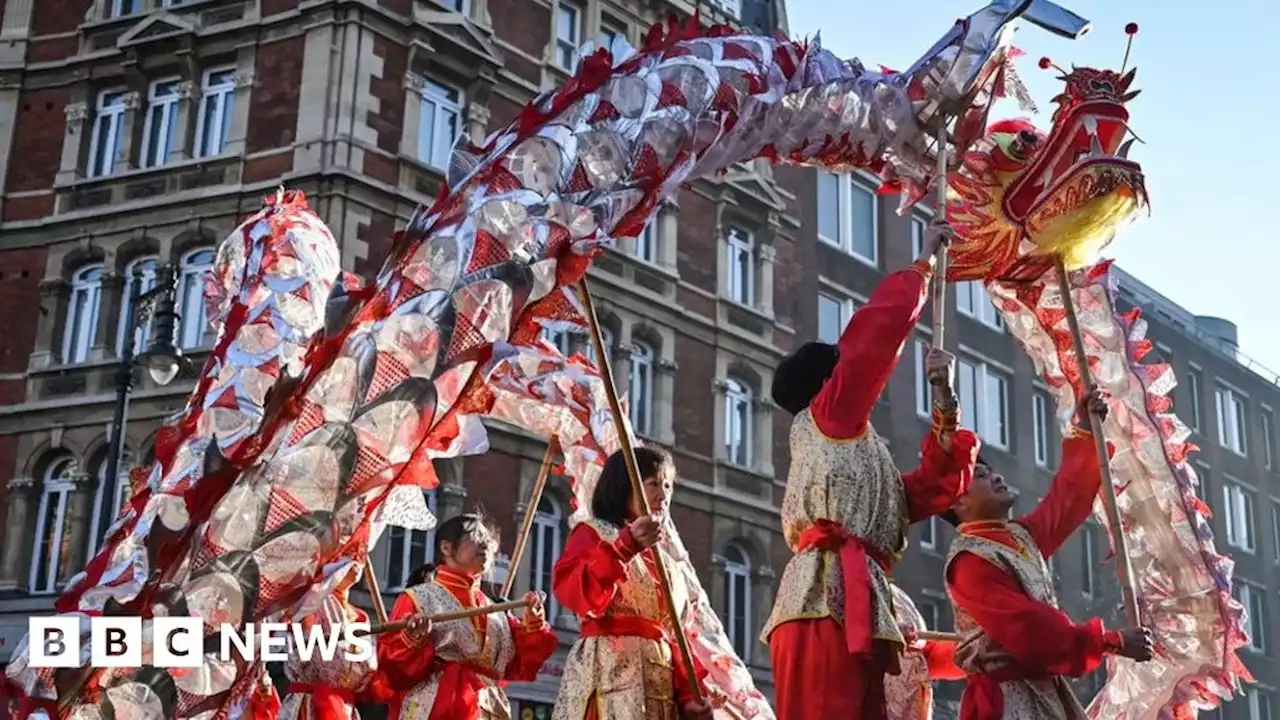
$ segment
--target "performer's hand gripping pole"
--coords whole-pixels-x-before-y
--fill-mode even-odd
[[[578,288],[593,347],[603,381],[610,410],[617,428],[622,454],[634,494],[638,499],[645,515],[652,512],[645,495],[636,457],[629,433],[624,431],[623,421],[624,417],[613,378],[611,365],[602,336],[586,278],[582,277]],[[651,549],[662,595],[672,626],[673,636],[676,640],[686,674],[689,679],[694,702],[703,703],[703,696],[688,640],[681,625],[672,594],[670,577],[662,556],[655,547]]]
[[[1102,477],[1102,495],[1111,531],[1125,614],[1130,626],[1137,626],[1142,623],[1137,601],[1136,586],[1125,536],[1119,512],[1117,496],[1110,464],[1106,441],[1101,420],[1091,412],[1087,416],[1088,426],[1094,440]],[[1063,261],[1060,257],[1057,261],[1057,270],[1062,301],[1072,337],[1084,392],[1089,392],[1094,386],[1079,321],[1071,294],[1069,277]]]
[[[558,438],[553,434],[544,454],[536,481],[524,513],[520,531],[509,562],[507,577],[503,585],[500,600],[509,598],[513,588],[515,578],[523,556],[549,476],[555,454],[558,450]]]

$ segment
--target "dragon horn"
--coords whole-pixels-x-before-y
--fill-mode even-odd
[[[1135,78],[1136,74],[1136,68],[1130,70],[1124,75],[1121,78],[1119,82],[1119,87],[1121,92],[1127,91]]]

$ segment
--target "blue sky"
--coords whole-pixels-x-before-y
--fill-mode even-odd
[[[1273,243],[1280,235],[1266,216],[1280,213],[1280,157],[1275,136],[1280,129],[1280,101],[1274,91],[1273,50],[1280,41],[1280,3],[1273,0],[1219,0],[1210,4],[1183,0],[1057,0],[1060,4],[1094,22],[1092,31],[1081,40],[1067,41],[1022,22],[1014,43],[1028,54],[1018,60],[1018,70],[1041,111],[1031,119],[1047,129],[1052,108],[1048,101],[1062,89],[1054,73],[1038,69],[1037,60],[1045,54],[1064,67],[1074,64],[1119,70],[1125,47],[1124,25],[1132,20],[1140,25],[1129,64],[1138,68],[1135,86],[1144,92],[1129,105],[1131,127],[1147,144],[1135,146],[1130,156],[1144,166],[1153,210],[1122,233],[1106,251],[1122,268],[1193,313],[1227,318],[1237,324],[1242,351],[1280,373],[1280,337],[1263,289],[1280,285],[1280,252]],[[916,0],[906,3],[877,0],[789,0],[787,4],[791,36],[811,36],[821,31],[823,45],[843,58],[858,57],[867,65],[905,69],[949,28],[953,21],[982,7],[984,0]],[[997,108],[992,119],[1023,115],[1010,101]]]

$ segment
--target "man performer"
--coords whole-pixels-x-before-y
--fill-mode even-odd
[[[1045,498],[1028,514],[1007,522],[1017,494],[980,458],[970,487],[944,517],[958,527],[946,565],[946,586],[953,605],[956,628],[963,638],[955,651],[956,664],[969,675],[960,712],[961,720],[1085,720],[1086,715],[1064,677],[1083,677],[1097,669],[1105,654],[1117,654],[1143,662],[1152,657],[1152,639],[1149,631],[1141,627],[1118,631],[1106,631],[1098,618],[1077,626],[1058,608],[1052,579],[1045,562],[1089,516],[1101,485],[1101,466],[1083,414],[1091,411],[1102,419],[1108,410],[1102,393],[1093,389],[1078,405],[1071,432],[1062,442],[1062,464]],[[998,661],[975,656],[1003,653]]]
[[[790,470],[781,512],[784,536],[795,555],[787,564],[762,640],[770,644],[776,687],[776,711],[785,720],[849,717],[874,720],[885,719],[884,676],[897,673],[904,640],[893,612],[886,573],[905,549],[908,525],[947,510],[972,475],[978,442],[972,433],[958,429],[958,411],[950,385],[954,358],[939,348],[928,352],[925,370],[935,393],[934,427],[923,443],[921,466],[913,472],[900,473],[887,446],[871,426],[871,413],[922,311],[934,271],[934,256],[951,232],[944,222],[931,226],[922,257],[906,269],[888,276],[845,328],[837,346],[814,342],[804,345],[777,367],[771,394],[778,405],[794,415],[790,436]]]

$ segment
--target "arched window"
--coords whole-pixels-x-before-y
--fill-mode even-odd
[[[753,396],[749,385],[741,379],[730,377],[726,379],[725,400],[725,439],[726,459],[731,463],[743,467],[750,467],[753,461],[752,444],[752,412]]]
[[[641,435],[653,435],[652,429],[654,382],[654,363],[655,353],[652,347],[641,341],[633,343],[630,360],[629,414],[634,431]]]
[[[118,355],[123,353],[126,335],[129,331],[130,312],[135,300],[133,296],[134,276],[136,270],[141,269],[140,295],[152,290],[156,283],[156,272],[158,259],[154,256],[136,258],[126,266],[117,340],[116,345]],[[141,353],[146,347],[149,340],[150,322],[138,328],[139,332],[133,348],[135,354]]]
[[[739,546],[732,544],[725,549],[724,584],[725,608],[725,624],[731,644],[744,662],[750,663],[750,652],[753,645],[751,611],[751,571],[749,559]]]
[[[204,279],[212,268],[214,260],[214,250],[207,248],[201,248],[189,252],[182,258],[178,291],[178,311],[181,317],[178,332],[178,342],[182,349],[202,348],[205,344],[205,337],[209,330],[209,323],[204,300]]]
[[[135,461],[134,453],[127,447],[123,452],[114,481],[107,478],[111,450],[109,446],[102,454],[95,471],[97,483],[94,500],[94,508],[91,522],[88,555],[91,559],[103,546],[107,530],[114,524],[129,497],[130,491],[130,473]]]
[[[572,353],[571,335],[567,330],[559,329],[553,329],[544,327],[541,333],[542,338],[556,347],[561,354],[567,357]]]
[[[558,503],[552,498],[544,495],[540,500],[534,519],[529,551],[531,561],[530,568],[530,590],[545,592],[548,597],[547,617],[553,624],[558,615],[558,607],[552,592],[552,575],[554,566],[561,552],[564,516]]]
[[[388,546],[388,562],[386,590],[396,592],[404,590],[410,577],[416,569],[429,562],[434,562],[434,531],[411,530],[401,527],[393,526],[387,529],[385,535]],[[427,506],[433,515],[437,515],[437,489],[426,491]]]
[[[82,267],[73,275],[64,331],[63,350],[63,361],[68,364],[85,362],[88,358],[89,351],[95,342],[102,297],[103,266],[99,264]]]
[[[600,328],[602,342],[605,347],[606,351],[612,354],[615,342],[614,333],[610,328],[602,325]],[[598,369],[599,363],[594,350],[594,346],[588,334],[585,339],[586,347],[585,355]]]
[[[67,567],[71,536],[71,516],[69,504],[75,481],[76,465],[70,455],[58,457],[50,462],[43,476],[42,489],[38,511],[33,557],[30,570],[29,589],[32,594],[52,594],[58,591],[58,581],[66,579],[74,572],[80,570]]]

